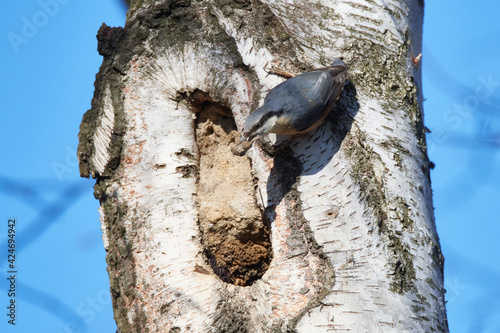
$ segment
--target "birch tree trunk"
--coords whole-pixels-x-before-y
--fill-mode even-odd
[[[198,0],[133,0],[124,29],[102,26],[98,34],[98,49],[104,60],[96,79],[92,108],[82,118],[79,150],[81,176],[96,178],[95,195],[99,202],[115,318],[120,332],[448,332],[443,287],[443,259],[435,226],[423,121],[420,68],[411,58],[421,52],[423,0],[222,1]],[[320,128],[298,139],[284,150],[274,151],[269,143],[254,144],[245,157],[231,154],[247,115],[262,103],[267,91],[285,79],[267,73],[264,68],[274,66],[296,73],[330,64],[335,57],[342,57],[350,68],[349,80],[332,114]]]

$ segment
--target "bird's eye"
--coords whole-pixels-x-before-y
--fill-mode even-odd
[[[263,123],[262,119],[260,120],[252,126],[252,129],[248,132],[251,133],[249,132],[254,132],[258,129],[261,128],[261,127]]]

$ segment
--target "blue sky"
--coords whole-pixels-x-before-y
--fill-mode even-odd
[[[452,332],[500,332],[500,261],[497,257],[500,253],[500,214],[498,210],[500,203],[500,59],[500,26],[496,17],[500,11],[500,1],[480,1],[476,3],[446,0],[442,1],[426,1],[426,12],[424,28],[423,78],[425,100],[424,105],[426,126],[432,131],[428,136],[429,154],[436,167],[431,174],[437,225],[445,258],[445,283],[449,323]]]
[[[11,2],[0,14],[0,58],[2,62],[0,88],[2,106],[0,128],[0,153],[3,157],[0,170],[0,252],[0,310],[0,332],[114,332],[116,328],[112,314],[108,279],[96,200],[92,193],[93,180],[80,179],[76,154],[78,128],[83,114],[90,107],[94,80],[102,60],[97,52],[95,35],[102,22],[112,26],[124,26],[125,9],[119,1],[26,0],[22,2]],[[430,159],[437,165],[432,174],[436,220],[445,259],[445,273],[450,327],[452,332],[500,332],[500,243],[497,239],[500,234],[500,172],[500,25],[496,23],[500,2],[493,0],[471,2],[443,0],[427,1],[424,31],[423,74],[425,122],[431,132],[428,136]],[[8,218],[17,220],[17,326],[13,329],[6,321],[6,247]],[[56,7],[44,7],[41,3],[58,3]],[[30,27],[27,21],[39,25]]]

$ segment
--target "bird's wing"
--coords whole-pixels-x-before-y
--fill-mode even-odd
[[[287,80],[278,85],[269,91],[265,99],[264,103],[277,98],[296,97],[297,89],[305,92],[301,94],[306,98],[319,96],[326,104],[331,100],[335,101],[342,89],[347,76],[347,67],[344,65],[336,65],[327,67],[320,68],[298,75]]]
[[[323,101],[325,108],[331,104],[336,101],[342,90],[346,79],[347,79],[347,66],[337,65],[314,70],[303,75],[311,73],[311,74],[322,73],[316,77],[318,78],[314,85],[314,90]]]
[[[300,116],[295,118],[294,127],[299,131],[305,131],[311,127],[317,126],[326,115],[333,108],[333,104],[338,98],[343,88],[347,75],[347,70],[346,66],[332,66],[319,69],[309,72],[300,75],[301,79],[298,85],[300,88],[304,88],[305,93],[302,103],[290,107],[294,109],[295,114]],[[307,113],[302,110],[309,110]]]
[[[333,104],[340,94],[347,76],[347,67],[342,65],[337,65],[318,69],[295,76],[280,84],[267,93],[264,104],[269,106],[273,110],[282,112],[283,116],[287,118],[295,130],[300,132],[305,131],[311,127],[317,125],[332,108]]]

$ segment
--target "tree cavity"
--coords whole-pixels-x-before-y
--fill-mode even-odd
[[[197,116],[195,129],[197,142],[199,150],[199,172],[197,188],[199,211],[199,221],[205,253],[208,261],[216,275],[225,282],[240,286],[247,286],[260,279],[268,268],[272,257],[272,252],[269,226],[256,203],[254,182],[252,177],[250,160],[245,156],[236,156],[231,151],[240,138],[230,110],[215,102],[206,100],[196,106]]]

